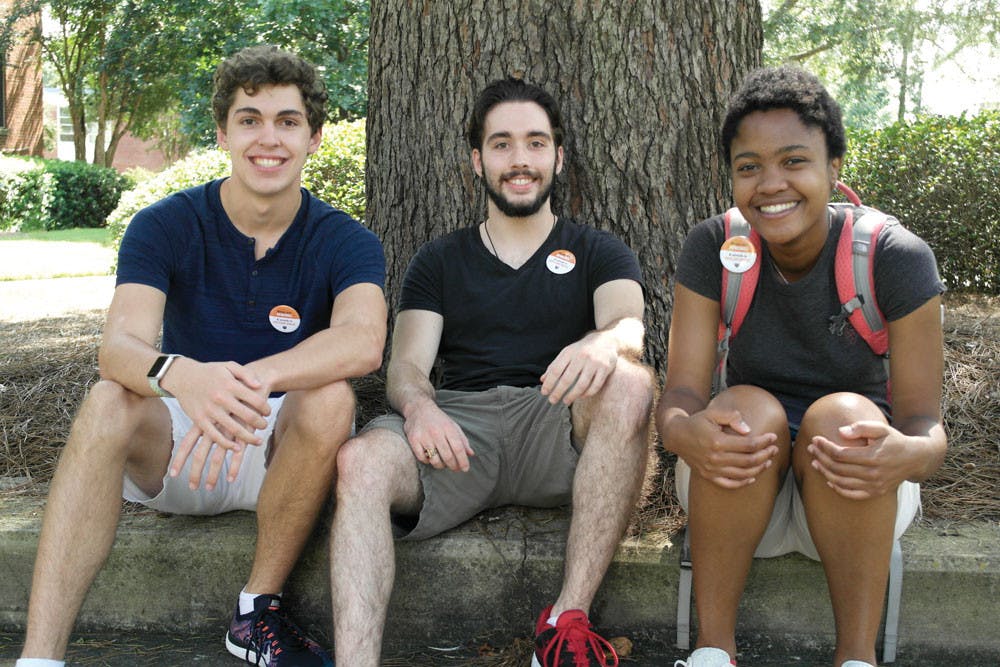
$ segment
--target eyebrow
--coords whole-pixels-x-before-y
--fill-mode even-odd
[[[243,113],[260,116],[264,114],[259,109],[247,106],[238,108],[233,111],[234,116],[235,115]],[[277,117],[293,116],[300,117],[305,117],[305,115],[302,111],[295,109],[285,109],[287,110],[282,110],[276,113]]]
[[[780,148],[774,153],[781,154],[804,150],[810,150],[809,146],[802,144],[792,144]],[[760,154],[754,151],[745,151],[733,156],[733,159],[744,158],[759,157]]]
[[[502,138],[512,138],[512,133],[507,131],[500,131],[491,134],[486,138],[486,142],[489,142],[495,139]],[[527,138],[534,138],[539,137],[547,139],[551,139],[551,134],[541,130],[534,130],[527,133]]]

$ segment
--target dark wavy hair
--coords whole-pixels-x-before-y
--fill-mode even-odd
[[[216,124],[224,128],[238,88],[252,96],[260,87],[272,85],[296,85],[301,92],[310,128],[313,134],[322,128],[327,116],[327,105],[328,97],[323,79],[319,75],[316,68],[296,54],[281,49],[273,45],[260,45],[242,49],[223,61],[218,67],[214,76],[213,112]]]
[[[560,111],[554,98],[546,91],[538,86],[513,77],[495,80],[482,90],[476,100],[468,126],[467,137],[471,148],[481,151],[486,116],[497,105],[508,102],[533,102],[539,105],[546,113],[551,124],[554,142],[557,147],[562,145],[564,134]]]
[[[829,158],[844,157],[846,150],[846,138],[840,107],[816,76],[798,67],[786,65],[754,70],[746,77],[730,102],[721,132],[721,145],[728,164],[731,158],[730,150],[732,142],[744,117],[754,112],[778,109],[789,109],[794,111],[806,126],[818,127],[824,133]]]

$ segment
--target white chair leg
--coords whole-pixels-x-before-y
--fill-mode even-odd
[[[893,542],[890,564],[885,620],[882,662],[891,663],[895,661],[898,638],[898,626],[901,602],[901,597],[903,570],[902,552],[900,543],[898,539]]]
[[[686,650],[690,648],[690,629],[691,607],[692,577],[692,567],[690,553],[690,543],[688,530],[685,529],[683,544],[680,553],[680,563],[677,606],[677,620],[676,643],[677,648]]]

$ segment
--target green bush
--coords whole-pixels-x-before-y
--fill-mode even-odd
[[[108,218],[108,226],[111,231],[116,248],[127,225],[136,212],[175,192],[221,177],[229,173],[229,161],[228,154],[218,149],[207,149],[192,154],[155,175],[138,183],[133,189],[123,193],[117,207]]]
[[[318,197],[347,212],[359,220],[363,220],[365,211],[364,176],[365,152],[365,126],[363,119],[350,122],[343,122],[325,127],[322,143],[316,153],[307,160],[303,174],[303,185]],[[141,209],[173,193],[230,174],[229,154],[219,149],[209,149],[192,154],[160,173],[140,183],[132,190],[123,194],[118,206],[108,220],[116,246],[131,218]]]
[[[109,215],[115,208],[123,191],[133,184],[124,176],[112,169],[74,161],[46,160],[46,171],[53,176],[52,197],[48,204],[48,214],[44,229],[51,230],[83,227],[98,228],[105,226]]]
[[[78,227],[104,227],[108,214],[115,208],[123,190],[131,186],[131,180],[110,169],[79,162],[35,159],[4,158],[0,176],[0,228],[4,231],[31,231],[64,229]]]
[[[842,179],[857,191],[865,203],[898,217],[907,227],[927,241],[934,250],[942,277],[951,291],[1000,294],[1000,130],[1000,111],[989,111],[970,117],[926,117],[872,131],[850,130],[849,148]]]
[[[346,212],[358,220],[364,221],[366,208],[365,191],[365,157],[366,151],[365,118],[352,121],[339,123],[325,127],[323,140],[317,152],[306,161],[303,174],[303,184],[317,197]]]
[[[52,176],[45,171],[44,165],[41,161],[16,158],[0,157],[0,232],[36,231],[44,229],[51,193]]]

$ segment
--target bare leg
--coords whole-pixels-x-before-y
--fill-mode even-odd
[[[132,479],[146,492],[154,495],[159,492],[169,462],[172,444],[169,414],[160,400],[140,397],[114,382],[103,381],[96,384],[85,399],[73,425],[50,488],[36,560],[29,609],[27,634],[22,657],[63,658],[71,631],[88,590],[110,553],[120,513],[123,478],[126,462]]]
[[[387,429],[372,429],[345,443],[338,458],[339,476],[337,487],[337,503],[331,535],[331,582],[335,627],[336,663],[356,667],[377,667],[380,657],[384,625],[395,573],[395,562],[390,510],[416,514],[423,500],[417,464],[409,447],[401,437]]]
[[[590,399],[578,401],[572,408],[574,436],[584,444],[574,477],[571,524],[567,538],[565,571],[562,589],[553,607],[553,615],[569,609],[580,609],[587,612],[626,528],[640,491],[646,464],[653,379],[646,367],[621,360],[600,394]]]
[[[896,510],[896,496],[893,492],[878,498],[863,501],[844,498],[830,488],[821,474],[811,468],[811,458],[805,447],[813,435],[821,435],[841,445],[851,444],[838,438],[837,427],[859,420],[885,420],[880,411],[870,400],[854,394],[839,393],[827,396],[812,405],[804,417],[794,455],[795,472],[799,479],[810,532],[824,567],[832,602],[837,634],[837,644],[834,663],[839,667],[843,661],[854,659],[875,664],[875,644],[880,623],[889,568]]]
[[[275,430],[272,455],[258,500],[257,511],[258,533],[254,561],[246,591],[253,593],[276,593],[281,591],[312,530],[319,512],[329,496],[335,473],[337,450],[349,436],[354,417],[355,403],[353,392],[347,382],[338,382],[316,390],[290,392],[283,403]]]
[[[692,472],[688,499],[693,581],[699,622],[697,647],[713,647],[725,650],[731,657],[736,655],[735,629],[738,604],[742,595],[754,553],[767,527],[777,495],[785,478],[788,466],[790,444],[785,410],[775,398],[763,390],[747,386],[737,386],[725,392],[715,399],[716,404],[740,410],[753,435],[772,432],[778,434],[779,453],[772,466],[762,473],[753,484],[737,489],[724,489]]]

